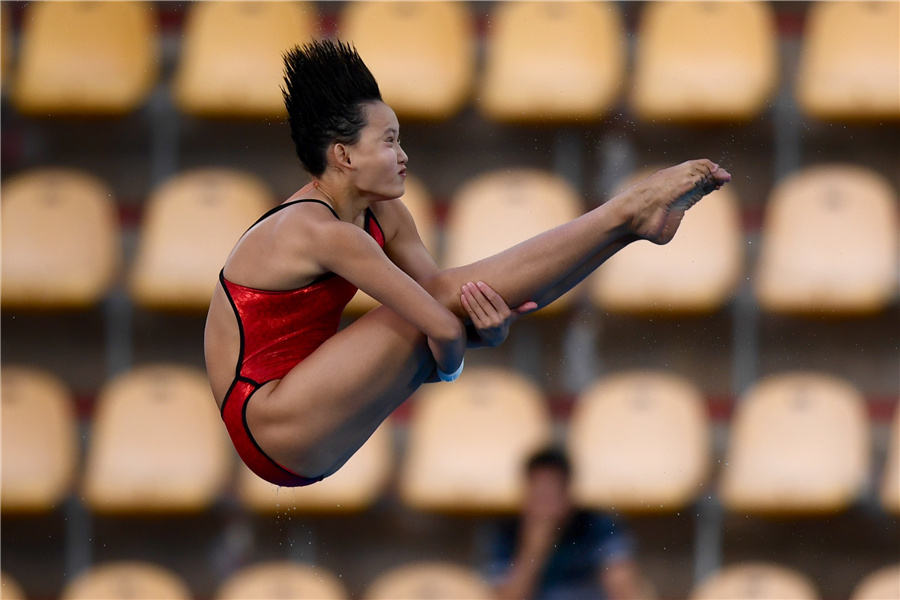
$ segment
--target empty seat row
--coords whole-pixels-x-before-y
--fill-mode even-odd
[[[886,178],[870,169],[848,164],[822,164],[799,170],[775,185],[765,206],[761,248],[755,268],[754,288],[757,301],[765,311],[793,313],[877,313],[896,299],[900,256],[897,195]],[[5,179],[2,188],[2,307],[85,307],[98,303],[115,283],[122,266],[121,241],[113,193],[105,183],[82,171],[44,168]],[[220,268],[239,236],[276,201],[266,184],[249,173],[223,169],[202,169],[178,174],[155,189],[145,204],[135,259],[129,267],[128,288],[133,299],[146,308],[206,309]],[[731,299],[745,275],[745,247],[739,199],[733,188],[725,187],[691,209],[674,241],[663,247],[637,242],[614,256],[581,287],[599,309],[625,313],[702,313],[719,309]],[[403,200],[413,214],[425,246],[435,255],[442,235],[441,265],[451,267],[471,263],[579,216],[586,208],[574,189],[562,179],[544,171],[520,169],[485,173],[466,182],[450,200],[445,222],[439,226],[427,187],[410,177]],[[349,310],[357,314],[374,306],[374,301],[359,293]],[[539,315],[568,307],[576,293],[567,294]],[[639,172],[625,182],[623,188],[649,173]]]
[[[772,101],[780,80],[778,37],[773,7],[765,2],[650,2],[642,7],[637,28],[633,78],[626,75],[628,44],[621,11],[617,3],[501,2],[492,8],[484,32],[484,72],[478,72],[476,22],[469,3],[445,2],[348,2],[339,15],[336,36],[357,46],[381,85],[384,98],[403,117],[443,119],[454,115],[475,96],[485,115],[502,121],[596,120],[616,105],[631,78],[630,105],[645,120],[748,120],[760,114]],[[160,73],[159,44],[152,3],[32,3],[25,8],[17,68],[11,79],[13,101],[20,112],[39,115],[74,113],[125,113],[144,102]],[[199,2],[188,5],[172,92],[181,111],[202,116],[279,116],[282,112],[280,89],[282,51],[323,35],[315,2]],[[897,52],[900,3],[816,2],[808,12],[796,85],[797,102],[810,115],[827,119],[900,117],[900,84]]]
[[[435,562],[422,561],[398,565],[381,573],[366,588],[362,596],[363,600],[411,600],[421,598],[436,600],[491,600],[494,596],[487,582],[474,567],[446,561]],[[241,600],[255,598],[345,600],[351,597],[337,575],[319,566],[287,561],[269,561],[245,567],[222,582],[215,596],[215,600]],[[177,574],[155,564],[137,561],[115,561],[94,566],[69,583],[61,596],[63,600],[115,597],[152,597],[161,600],[186,600],[192,596],[187,585]],[[699,582],[691,591],[689,600],[711,600],[724,598],[759,599],[817,600],[819,596],[815,583],[801,572],[776,563],[752,562],[728,565]],[[900,598],[900,565],[888,565],[865,575],[855,586],[850,600],[892,600]],[[18,585],[10,576],[3,574],[3,597],[13,600],[25,598]],[[122,590],[131,592],[124,596]]]
[[[2,508],[5,513],[51,510],[66,498],[77,482],[86,505],[96,513],[198,512],[209,508],[232,484],[242,505],[255,512],[356,512],[367,508],[384,494],[398,464],[397,492],[406,504],[421,511],[444,513],[509,513],[516,510],[522,491],[522,468],[527,455],[554,440],[553,422],[540,387],[520,374],[497,368],[471,368],[452,386],[426,386],[414,395],[403,456],[396,458],[392,422],[388,419],[340,471],[318,484],[300,488],[279,488],[258,478],[236,461],[203,372],[188,366],[147,364],[109,381],[96,400],[84,464],[80,466],[77,429],[71,397],[59,380],[46,372],[8,365],[2,370]],[[704,490],[714,490],[727,510],[749,514],[825,514],[844,510],[861,498],[873,476],[872,446],[865,400],[850,383],[821,373],[790,372],[761,380],[739,400],[729,426],[729,443],[723,466],[714,470],[711,434],[703,396],[690,381],[658,370],[610,374],[579,395],[567,423],[566,444],[574,465],[573,492],[580,505],[638,513],[671,512],[692,504]],[[881,503],[888,512],[900,513],[900,410],[895,411],[887,464],[877,477]]]
[[[215,600],[245,600],[265,598],[333,600],[345,600],[351,597],[339,576],[320,566],[288,561],[268,561],[242,568],[220,584],[215,595]],[[99,598],[152,598],[156,600],[187,600],[193,597],[188,585],[179,575],[159,565],[142,561],[110,561],[90,568],[67,584],[61,595],[62,600],[93,600]],[[364,600],[412,600],[416,598],[491,600],[491,589],[475,569],[451,562],[422,562],[400,565],[383,572],[368,585],[363,595]],[[20,587],[9,575],[3,574],[3,599],[25,599]]]

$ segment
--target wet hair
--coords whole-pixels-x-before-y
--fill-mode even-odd
[[[538,451],[532,455],[527,461],[525,470],[527,475],[530,475],[539,469],[547,468],[556,470],[562,474],[566,480],[569,480],[571,475],[571,464],[565,452],[558,448],[554,447],[550,447]]]
[[[367,123],[364,107],[366,103],[382,100],[376,80],[353,47],[339,41],[317,40],[302,46],[296,46],[284,54],[284,86],[282,90],[293,142],[298,156],[304,168],[314,176],[323,175],[327,164],[326,154],[331,142],[350,144],[358,142],[361,130]]]

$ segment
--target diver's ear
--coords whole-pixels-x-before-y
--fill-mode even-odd
[[[352,169],[352,162],[348,146],[342,143],[336,142],[331,146],[330,150],[329,157],[338,168],[345,169]]]

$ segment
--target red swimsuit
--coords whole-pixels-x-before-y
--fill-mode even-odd
[[[320,481],[322,477],[312,478],[303,477],[278,464],[261,449],[251,434],[246,419],[247,405],[254,392],[266,383],[281,378],[338,331],[342,311],[358,289],[337,274],[327,273],[303,288],[287,291],[268,291],[245,287],[228,281],[222,270],[219,278],[237,318],[240,335],[240,352],[235,377],[225,397],[221,411],[224,422],[239,455],[251,470],[263,479],[280,486],[302,486]],[[366,209],[365,230],[384,248],[383,233],[371,210]],[[300,202],[316,202],[332,208],[323,202],[305,199],[283,204],[265,214],[258,222],[287,207]]]

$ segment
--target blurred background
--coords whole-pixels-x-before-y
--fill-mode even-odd
[[[727,568],[760,562],[780,567],[806,583],[812,598],[858,598],[868,577],[900,561],[900,305],[898,299],[900,148],[900,3],[887,2],[1,2],[2,18],[2,489],[2,597],[53,598],[72,594],[79,575],[125,560],[149,571],[188,598],[224,597],[226,583],[247,566],[278,561],[313,567],[324,594],[370,598],[375,580],[397,568],[427,560],[453,564],[479,579],[491,524],[516,511],[524,458],[547,441],[567,448],[574,465],[573,489],[581,506],[619,514],[636,538],[636,561],[657,598],[687,598]],[[556,304],[519,322],[502,348],[471,351],[466,374],[455,386],[428,386],[401,408],[333,480],[295,491],[263,485],[240,466],[222,428],[202,371],[205,308],[226,255],[244,228],[309,181],[297,161],[280,105],[281,50],[325,36],[354,42],[398,115],[411,175],[406,198],[428,247],[447,266],[475,260],[601,204],[636,176],[692,158],[708,157],[733,173],[733,182],[691,210],[675,242],[663,248],[633,244]],[[348,324],[372,305],[358,297],[345,315]],[[744,597],[771,597],[761,575]]]

